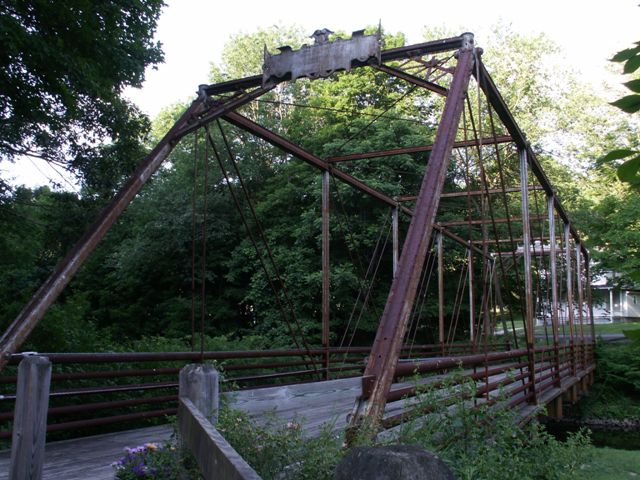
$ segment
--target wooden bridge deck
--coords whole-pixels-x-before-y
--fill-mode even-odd
[[[150,442],[162,442],[170,438],[173,429],[167,425],[158,426],[73,439],[48,443],[45,450],[45,460],[43,476],[43,480],[114,480],[114,468],[110,465],[123,456],[125,447],[133,447]],[[8,479],[8,473],[10,458],[10,450],[0,451],[0,480]]]

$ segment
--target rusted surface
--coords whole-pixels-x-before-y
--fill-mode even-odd
[[[415,211],[410,224],[399,261],[398,270],[393,282],[365,371],[365,375],[375,375],[377,380],[370,398],[365,401],[359,401],[356,405],[350,422],[350,426],[358,426],[364,416],[375,426],[383,414],[387,394],[395,374],[395,368],[410,313],[412,309],[420,275],[430,240],[442,188],[463,106],[463,100],[469,80],[473,63],[473,49],[460,50],[458,61],[436,136],[436,141],[425,173]]]
[[[529,219],[529,192],[528,188],[529,182],[529,164],[527,150],[522,149],[519,151],[520,163],[521,197],[522,229],[523,239],[524,277],[524,302],[525,306],[524,317],[524,322],[527,348],[529,359],[529,365],[530,381],[533,403],[536,403],[535,380],[535,371],[533,367],[535,363],[534,338],[534,317],[533,288],[531,252],[531,230]]]
[[[525,135],[517,124],[506,103],[501,95],[483,63],[479,61],[479,66],[473,73],[481,88],[485,94],[490,104],[497,114],[512,138],[520,150],[525,151],[531,170],[547,195],[554,196],[554,203],[556,211],[563,222],[570,225],[571,236],[579,243],[581,238],[570,222],[569,218],[558,197],[554,195],[553,187],[537,159],[527,140]],[[587,249],[583,249],[584,253],[588,255]]]
[[[426,80],[396,68],[385,65],[380,65],[375,68],[388,74],[404,80],[412,84],[434,92],[444,96],[448,95],[448,89],[444,88],[436,83]]]
[[[509,405],[541,400],[568,377],[592,368],[594,331],[589,285],[588,255],[534,154],[485,69],[479,62],[479,51],[473,49],[468,35],[388,50],[354,57],[352,49],[343,55],[334,50],[345,41],[327,42],[327,32],[319,31],[317,46],[305,48],[294,62],[295,52],[285,50],[278,58],[283,64],[262,75],[200,87],[201,95],[141,165],[134,176],[23,311],[0,342],[0,368],[28,334],[124,208],[181,138],[219,117],[321,170],[322,188],[322,291],[320,348],[308,348],[310,362],[322,364],[321,370],[309,369],[307,361],[287,358],[300,356],[302,350],[104,354],[50,354],[54,363],[90,363],[209,360],[238,360],[225,367],[233,381],[243,382],[242,388],[273,383],[284,385],[310,382],[314,373],[327,377],[359,376],[364,369],[362,396],[354,408],[351,424],[357,426],[365,415],[377,422],[388,402],[414,392],[415,388],[390,389],[395,378],[418,371],[425,373],[460,366],[481,369],[466,376],[482,382],[478,392],[492,402],[489,393],[500,384],[488,377],[504,367],[493,364],[499,360],[521,370],[509,382],[514,398]],[[375,63],[402,60],[397,66],[379,65],[378,69],[413,84],[447,97],[433,145],[395,148],[322,159],[234,110],[255,99],[286,78],[323,76],[337,69],[349,69],[375,59]],[[330,205],[329,184],[331,176],[392,207],[393,281],[371,353],[363,366],[369,347],[330,348]],[[156,404],[157,410],[166,399],[173,399],[171,390],[142,398],[158,390],[175,389],[176,382],[167,381],[177,367],[119,369],[116,364],[101,372],[54,372],[54,380],[68,382],[51,392],[54,399],[81,398],[84,404],[54,407],[53,416]],[[419,195],[392,196],[347,173],[361,168],[356,164],[338,168],[336,163],[430,151]],[[433,232],[437,232],[438,345],[402,346]],[[526,348],[518,348],[513,322],[516,350],[497,351],[504,347],[486,340],[494,328],[488,313],[487,289],[494,283],[495,299],[507,334],[504,312],[514,310],[502,302],[500,280],[506,278],[503,257],[512,258],[513,278],[522,279],[518,264],[524,260],[524,285],[511,285],[505,298],[509,303],[513,293],[524,300]],[[468,268],[459,299],[465,312],[462,323],[465,330],[467,307],[470,344],[445,343],[447,300],[444,295],[445,268],[443,238],[456,243],[456,255]],[[541,258],[549,253],[554,337],[553,347],[534,348],[532,252]],[[563,222],[568,306],[573,304],[573,290],[577,290],[578,328],[571,307],[569,311],[570,345],[558,343],[558,312],[563,302],[557,279],[563,263],[557,260],[555,222],[557,216]],[[474,150],[483,178],[466,181],[467,191],[441,192],[453,148],[457,157],[469,159],[467,149]],[[471,73],[475,75],[489,104],[477,111],[489,111],[489,120],[472,118],[472,105],[468,104],[468,116],[458,128]],[[510,155],[512,144],[504,150],[497,144],[512,143],[520,150],[521,186],[506,188],[500,156]],[[50,426],[54,429],[106,424],[155,416],[172,409],[158,410],[69,422]],[[441,224],[434,223],[440,199],[449,198],[453,211],[465,196],[467,200],[467,217],[443,216]],[[530,215],[528,203],[539,189],[549,197],[546,215]],[[500,182],[485,179],[482,156],[495,155]],[[508,194],[519,192],[523,208],[520,218],[509,214]],[[403,212],[412,220],[404,244],[400,244],[400,216]],[[128,383],[100,385],[96,382],[75,384],[78,380],[124,378]],[[458,49],[457,67],[451,68],[451,55],[427,58],[421,56]],[[504,200],[504,218],[494,218],[492,201]],[[95,394],[116,396],[113,402],[86,403]],[[448,75],[454,75],[447,89],[433,82]],[[512,235],[512,223],[522,223],[522,237]],[[450,331],[455,339],[457,322],[452,313]],[[550,236],[537,235],[548,220]],[[0,404],[12,404],[11,392],[0,400]],[[475,352],[483,339],[484,354],[466,355]],[[321,58],[313,59],[310,52],[326,51]],[[495,224],[505,224],[509,236],[497,229]],[[493,111],[504,125],[493,126]],[[481,129],[488,124],[492,125],[493,137]],[[0,377],[0,383],[11,384],[12,376]],[[468,228],[468,238],[463,238],[458,227]],[[456,142],[456,133],[464,131],[464,140]],[[475,138],[467,137],[470,120]],[[489,238],[487,225],[493,225],[493,238]],[[501,268],[501,279],[496,274],[496,264]],[[311,62],[298,62],[305,54]],[[575,272],[570,260],[576,254]],[[591,340],[584,334],[590,325]],[[409,208],[403,201],[417,201]],[[225,93],[227,97],[205,98]],[[12,363],[23,357],[14,354]],[[485,338],[479,336],[483,324]]]
[[[323,360],[323,364],[325,369],[325,379],[328,379],[329,373],[328,369],[329,363],[329,357],[330,321],[330,175],[327,170],[322,173],[322,237],[322,337],[322,347],[326,349]]]
[[[548,221],[550,241],[549,262],[549,269],[551,276],[551,315],[553,335],[553,341],[555,349],[556,386],[560,387],[560,363],[558,351],[559,337],[559,314],[558,285],[556,231],[554,200],[553,196],[547,198]]]

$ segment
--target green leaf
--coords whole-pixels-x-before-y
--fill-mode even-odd
[[[632,94],[634,95],[629,95],[622,98],[616,101],[611,103],[611,105],[615,106],[628,113],[634,113],[640,110],[640,95],[636,94]]]
[[[624,66],[623,71],[625,74],[629,74],[635,72],[640,66],[640,55],[637,55],[627,60]]]
[[[640,168],[640,156],[635,157],[635,158],[628,160],[618,167],[617,174],[620,180],[624,182],[628,182],[633,183],[639,180],[637,173]]]
[[[631,58],[637,54],[640,53],[640,46],[638,47],[625,49],[615,54],[613,58],[611,58],[611,61],[616,62],[622,62],[627,60]]]
[[[640,93],[640,79],[636,79],[625,83],[623,84],[632,91],[636,93]]]
[[[621,159],[640,152],[634,150],[624,149],[618,149],[610,152],[599,160],[602,162],[606,162]]]

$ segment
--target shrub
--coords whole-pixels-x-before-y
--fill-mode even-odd
[[[588,434],[582,431],[570,435],[566,442],[560,442],[552,436],[535,420],[520,427],[517,410],[498,408],[505,399],[501,396],[494,398],[496,403],[489,404],[480,399],[476,401],[476,383],[469,381],[454,380],[445,389],[450,392],[455,389],[457,395],[448,405],[442,401],[442,390],[426,389],[418,395],[417,408],[436,405],[436,410],[428,415],[409,420],[402,426],[396,441],[400,443],[418,444],[442,457],[458,478],[471,480],[488,479],[494,480],[529,479],[558,479],[573,478],[591,454],[591,446]]]
[[[296,420],[285,423],[273,416],[268,416],[263,422],[257,423],[242,412],[222,407],[216,427],[225,438],[248,463],[266,480],[278,478],[309,480],[331,479],[336,465],[345,453],[342,447],[342,436],[333,433],[333,424],[326,424],[316,438],[306,438],[302,431],[302,420]]]

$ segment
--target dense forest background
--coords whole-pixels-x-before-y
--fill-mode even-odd
[[[291,346],[291,338],[212,152],[207,152],[203,138],[185,138],[167,162],[125,212],[32,335],[24,349],[43,351],[96,351],[114,349],[189,348],[193,309],[199,315],[203,300],[206,307],[205,326],[210,348]],[[22,162],[20,155],[39,155],[75,174],[81,192],[66,192],[63,185],[32,189],[1,182],[0,200],[0,328],[5,328],[88,226],[142,156],[153,147],[187,105],[175,103],[150,122],[118,95],[124,85],[141,83],[144,66],[162,61],[160,47],[149,42],[160,10],[154,2],[148,2],[147,24],[137,26],[146,32],[135,48],[137,65],[115,65],[120,74],[93,107],[87,101],[100,93],[99,85],[86,85],[75,104],[68,89],[60,92],[62,107],[39,104],[36,111],[76,113],[75,118],[27,119],[33,104],[21,106],[24,121],[34,126],[50,121],[60,129],[14,131],[11,145],[2,144],[2,158]],[[618,181],[615,162],[598,161],[610,150],[639,147],[637,119],[608,104],[623,92],[595,91],[562,63],[562,52],[544,36],[523,36],[502,25],[483,41],[483,60],[533,147],[592,254],[594,272],[616,271],[618,283],[632,287],[640,262],[640,200],[632,185]],[[425,101],[401,102],[415,94],[404,83],[368,68],[322,80],[281,86],[250,106],[252,117],[321,157],[387,148],[391,144],[429,144],[435,133],[435,122],[427,120],[439,105]],[[316,170],[226,124],[224,130],[240,168],[304,333],[314,345],[320,342],[321,265],[320,176]],[[345,186],[332,185],[332,200],[336,206],[332,229],[332,345],[340,342],[362,283],[363,273],[389,219],[389,209]],[[263,44],[272,51],[281,44],[297,47],[307,40],[298,27],[276,27],[233,37],[224,49],[221,61],[211,64],[211,83],[260,73]],[[350,173],[396,195],[416,192],[424,167],[424,154],[398,155],[388,167],[373,169],[371,161],[360,162]],[[385,249],[381,273],[359,323],[357,342],[370,339],[389,288],[391,251]],[[405,44],[404,34],[384,32],[385,49]],[[425,40],[458,33],[425,29]],[[61,58],[56,71],[43,73],[55,79],[66,60]],[[206,242],[205,274],[191,262],[201,263]],[[212,124],[212,133],[220,142],[222,131]],[[198,296],[192,305],[192,283],[197,285]],[[424,329],[423,340],[432,340],[434,332]],[[209,159],[205,184],[204,158]],[[81,128],[88,138],[77,137]],[[91,119],[79,114],[91,111]],[[366,126],[367,135],[357,135]]]

